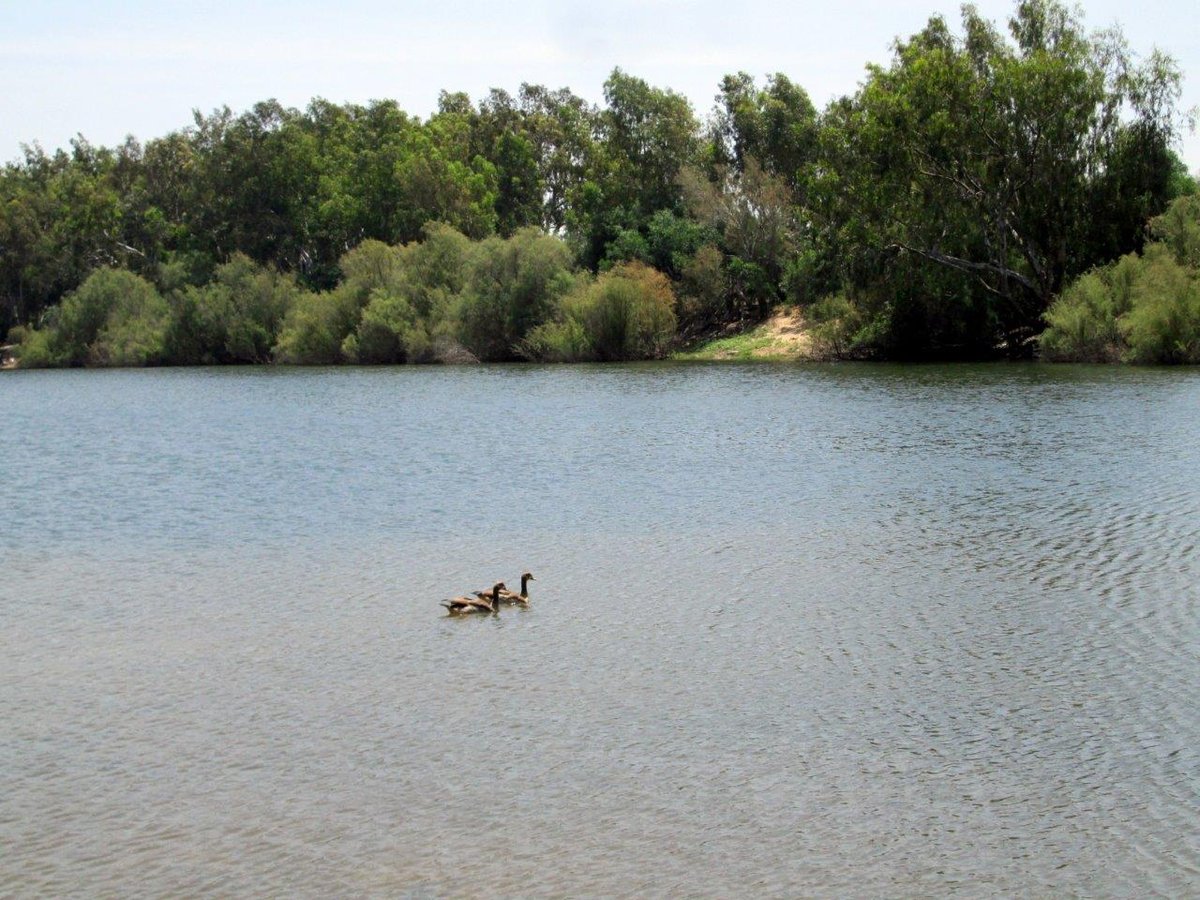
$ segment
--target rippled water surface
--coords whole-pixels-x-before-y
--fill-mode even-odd
[[[549,896],[1181,896],[1200,892],[1200,371],[1062,367],[656,366],[635,367],[267,370],[5,373],[0,379],[0,479],[0,895]],[[436,601],[528,570],[535,572],[530,609],[446,619]]]

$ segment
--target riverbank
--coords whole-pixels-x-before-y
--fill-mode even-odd
[[[780,307],[765,321],[748,329],[739,330],[734,325],[716,335],[704,339],[687,349],[673,354],[673,359],[704,361],[757,360],[800,361],[822,358],[815,345],[810,326],[798,307]]]

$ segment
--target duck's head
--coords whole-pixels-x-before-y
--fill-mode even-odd
[[[521,577],[523,582],[535,580],[534,575],[530,572],[524,572]]]
[[[498,582],[494,584],[491,595],[491,600],[493,611],[497,611],[499,607],[499,593],[507,588],[504,582]]]

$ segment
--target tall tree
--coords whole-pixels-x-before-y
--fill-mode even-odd
[[[1087,236],[1098,210],[1093,198],[1122,156],[1121,145],[1136,131],[1143,146],[1166,148],[1173,135],[1179,73],[1157,56],[1138,68],[1117,31],[1088,36],[1075,12],[1055,0],[1023,0],[1009,22],[1009,42],[970,5],[963,8],[963,35],[955,36],[940,17],[933,17],[923,31],[898,44],[890,67],[871,66],[868,79],[855,98],[833,105],[825,118],[823,175],[844,228],[842,251],[855,244],[869,255],[901,253],[960,274],[965,279],[958,295],[969,300],[977,290],[988,296],[995,338],[1015,347],[1040,326],[1040,316],[1066,278],[1098,261],[1089,251]],[[1150,192],[1165,199],[1165,184],[1154,184]]]

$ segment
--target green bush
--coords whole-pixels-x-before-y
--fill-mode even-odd
[[[412,306],[416,314],[436,330],[436,325],[447,317],[452,299],[463,291],[472,244],[466,236],[448,225],[440,223],[428,223],[424,229],[424,240],[406,245],[403,249],[400,277],[400,291]]]
[[[1048,326],[1040,337],[1040,348],[1045,358],[1056,361],[1067,360],[1101,362],[1118,360],[1121,352],[1121,334],[1117,324],[1118,318],[1127,307],[1114,289],[1113,266],[1088,273],[1074,282],[1051,304],[1045,316]],[[1136,257],[1128,257],[1122,261],[1126,272],[1132,273],[1138,264]]]
[[[1118,359],[1138,363],[1200,363],[1200,270],[1180,263],[1178,248],[1166,243],[1148,244],[1142,257],[1131,254],[1114,263],[1086,274],[1067,287],[1046,312],[1048,327],[1041,337],[1041,347],[1046,358],[1059,361],[1113,361]]]
[[[525,338],[534,329],[550,319],[557,299],[573,285],[571,252],[565,243],[534,228],[517,230],[509,239],[488,238],[475,246],[470,257],[465,285],[454,309],[457,337],[466,348],[480,360],[495,361],[518,358]]]
[[[814,356],[835,359],[858,359],[877,358],[883,355],[894,326],[889,319],[895,310],[885,304],[881,306],[841,293],[826,296],[808,308],[807,317],[810,322]]]
[[[362,242],[342,256],[338,263],[344,276],[339,287],[352,294],[359,306],[365,306],[373,292],[394,290],[400,283],[404,248],[391,246],[378,240],[369,239]]]
[[[1168,246],[1179,264],[1200,269],[1200,193],[1193,193],[1176,199],[1163,214],[1151,220],[1150,229],[1153,235]]]
[[[557,319],[534,329],[521,347],[530,358],[551,361],[610,361],[658,358],[666,353],[674,336],[676,323],[674,291],[665,275],[641,263],[633,262],[615,267],[595,280],[582,284],[563,298]]]
[[[1136,283],[1132,307],[1118,324],[1128,347],[1126,359],[1139,363],[1191,364],[1200,363],[1200,274],[1197,270],[1180,265],[1164,245],[1147,245],[1141,276]]]
[[[258,265],[242,254],[236,254],[229,262],[217,268],[212,281],[200,287],[186,286],[172,296],[174,314],[167,342],[169,360],[176,364],[219,363],[255,363],[268,361],[286,314],[302,292],[294,279],[271,268]]]
[[[288,311],[273,351],[274,360],[281,363],[304,365],[327,365],[345,361],[343,346],[355,327],[359,314],[358,301],[354,291],[340,287],[328,293],[302,293]]]
[[[429,361],[433,349],[426,324],[422,321],[409,301],[397,294],[379,290],[374,292],[362,314],[356,333],[347,338],[343,348],[346,357],[362,363],[377,364]]]
[[[61,305],[44,318],[42,328],[29,335],[20,348],[18,359],[21,367],[74,366],[87,364],[106,366],[141,366],[163,362],[170,310],[166,302],[148,281],[126,270],[103,268],[95,271],[74,291],[65,296]]]
[[[45,368],[65,365],[65,357],[60,351],[54,340],[52,331],[46,330],[32,330],[16,349],[14,353],[20,368]]]

